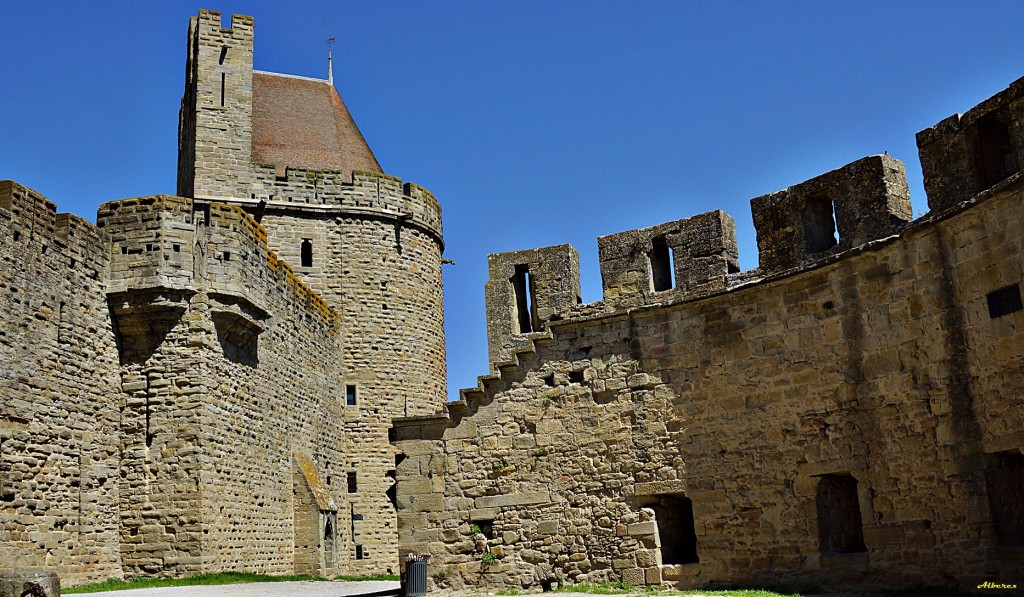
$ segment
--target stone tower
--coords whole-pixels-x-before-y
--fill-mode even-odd
[[[253,17],[235,15],[226,29],[218,12],[204,10],[190,20],[185,89],[180,110],[178,193],[201,203],[225,203],[242,207],[266,228],[269,247],[290,265],[295,274],[341,315],[337,351],[322,358],[335,360],[340,372],[335,387],[342,409],[335,424],[344,429],[343,462],[317,462],[326,478],[342,484],[337,524],[339,559],[348,559],[351,573],[373,573],[396,569],[397,528],[393,494],[395,451],[387,440],[392,418],[434,413],[446,403],[446,381],[441,264],[443,245],[440,206],[430,191],[383,173],[334,86],[326,80],[253,71]]]

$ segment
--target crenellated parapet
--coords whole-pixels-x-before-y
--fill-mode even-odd
[[[1003,91],[987,99],[963,114],[956,114],[917,134],[917,141],[929,206],[932,211],[942,211],[995,186],[1019,172],[1024,163],[1024,77],[1016,81]]]
[[[867,157],[783,190],[752,199],[751,204],[758,245],[760,269],[764,275],[794,268],[896,233],[913,218],[904,164],[886,154]]]
[[[606,300],[617,299],[638,304],[656,302],[682,295],[726,289],[726,276],[739,270],[734,220],[727,213],[717,210],[695,216],[640,229],[604,236],[597,238],[604,296]]]
[[[350,177],[341,171],[287,168],[280,174],[276,174],[273,165],[253,165],[256,181],[249,199],[219,198],[215,200],[244,206],[251,211],[280,211],[311,216],[324,215],[363,217],[385,220],[391,223],[416,227],[429,234],[443,247],[443,238],[441,206],[435,196],[425,188],[397,177],[377,172],[355,171]]]
[[[56,212],[56,204],[35,191],[10,180],[0,181],[0,218],[7,219],[10,227],[10,237],[6,240],[18,248],[22,259],[44,259],[56,270],[67,270],[70,279],[79,276],[98,281],[107,268],[108,260],[106,249],[107,238],[105,233],[89,222],[72,214]]]
[[[171,327],[186,309],[191,296],[203,291],[210,296],[212,316],[222,337],[241,346],[252,346],[276,306],[298,315],[297,321],[309,322],[332,335],[336,330],[338,316],[321,298],[296,277],[289,265],[268,248],[266,232],[252,217],[236,206],[198,201],[187,198],[163,195],[111,202],[102,205],[97,217],[98,226],[110,235],[110,260],[107,290],[127,351],[138,349],[144,355],[150,350],[155,331]]]

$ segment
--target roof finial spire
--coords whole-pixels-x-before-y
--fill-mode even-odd
[[[329,85],[333,85],[332,57],[332,45],[335,41],[335,38],[333,36],[328,38],[329,39],[325,41],[328,45],[328,74],[327,81]]]

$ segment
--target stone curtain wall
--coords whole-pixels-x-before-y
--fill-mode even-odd
[[[103,287],[103,276],[107,267],[106,235],[87,222],[69,214],[56,214],[55,205],[34,191],[5,180],[0,183],[0,296],[4,316],[0,321],[0,563],[17,569],[52,567],[67,583],[101,580],[121,574],[118,535],[119,472],[117,351]]]
[[[432,553],[432,570],[445,572],[443,584],[538,587],[549,581],[618,580],[700,586],[733,584],[822,586],[943,584],[970,587],[1017,566],[1018,551],[997,547],[984,478],[987,454],[1020,450],[1024,310],[992,319],[987,309],[987,293],[1021,281],[1022,240],[1014,233],[1024,222],[1024,184],[1018,184],[945,219],[920,221],[898,237],[831,263],[704,299],[549,325],[552,339],[536,342],[474,391],[467,391],[465,408],[453,404],[451,416],[398,421],[396,445],[407,457],[398,470],[402,550]],[[821,475],[851,475],[855,481],[866,553],[820,553],[815,498]],[[661,495],[691,499],[699,563],[664,563],[653,506]],[[472,535],[472,523],[490,529],[482,544]],[[481,552],[497,556],[489,564]]]

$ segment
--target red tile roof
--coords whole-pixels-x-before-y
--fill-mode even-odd
[[[382,172],[381,168],[335,88],[326,81],[260,72],[253,72],[253,110],[251,159],[253,163],[275,165],[280,173],[289,167],[343,171],[349,179],[353,170]]]

